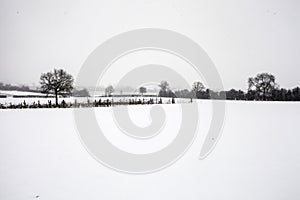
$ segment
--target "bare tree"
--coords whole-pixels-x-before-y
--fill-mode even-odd
[[[200,92],[205,90],[205,87],[201,82],[197,81],[199,82],[194,82],[192,86],[192,88],[196,95],[199,91]]]
[[[40,82],[42,91],[48,94],[50,93],[54,93],[55,94],[56,102],[56,106],[58,106],[58,95],[70,95],[73,88],[73,84],[74,80],[72,76],[62,69],[54,69],[54,71],[46,72],[48,73],[43,73],[40,78]]]
[[[169,83],[166,81],[161,81],[161,84],[160,82],[159,87],[162,89],[159,89],[163,92],[166,92],[169,88]]]
[[[148,90],[144,87],[141,87],[140,86],[139,91],[142,95],[143,97],[144,93],[146,93],[147,91]]]
[[[207,96],[205,92],[205,86],[199,81],[195,82],[194,82],[192,86],[192,90],[193,92],[195,97],[198,98],[205,98],[203,97]]]
[[[114,91],[114,89],[112,85],[109,85],[109,86],[105,88],[105,95],[107,96],[111,96]]]
[[[260,73],[256,75],[256,77],[251,78],[251,76],[248,80],[248,93],[252,91],[256,91],[255,92],[256,99],[261,100],[271,100],[272,96],[274,91],[278,86],[275,81],[275,76],[271,74],[267,73]]]
[[[166,81],[161,81],[161,83],[159,85],[160,89],[159,94],[160,97],[176,97],[175,95],[171,90],[168,82]]]

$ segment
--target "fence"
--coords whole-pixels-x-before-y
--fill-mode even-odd
[[[193,101],[189,99],[163,98],[100,98],[96,99],[92,98],[88,98],[84,102],[81,97],[81,99],[76,98],[72,98],[72,101],[67,102],[64,98],[57,106],[54,102],[52,98],[52,100],[47,100],[47,102],[41,103],[40,100],[35,101],[27,103],[25,99],[23,102],[19,103],[14,103],[16,104],[10,103],[0,104],[0,109],[12,109],[45,108],[71,108],[94,107],[106,107],[126,105],[140,105],[163,104],[175,104],[190,103]]]

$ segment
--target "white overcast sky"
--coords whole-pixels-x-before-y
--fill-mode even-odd
[[[103,42],[113,36],[129,30],[141,28],[163,28],[179,32],[194,40],[204,49],[214,62],[222,78],[225,88],[236,88],[247,89],[247,78],[261,72],[270,72],[277,76],[277,80],[282,87],[293,87],[300,84],[300,39],[300,0],[250,0],[246,1],[228,0],[209,0],[205,1],[197,0],[146,0],[66,1],[52,0],[46,1],[0,0],[0,82],[11,83],[37,84],[41,73],[55,68],[63,68],[76,77],[81,66],[90,53]],[[114,79],[112,75],[108,75],[108,80],[104,84],[110,83],[114,84],[117,78]],[[190,76],[191,84],[196,77]],[[154,58],[154,53],[148,59]]]

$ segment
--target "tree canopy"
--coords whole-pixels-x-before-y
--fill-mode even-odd
[[[41,90],[46,93],[54,93],[55,95],[56,101],[56,105],[58,105],[58,95],[70,95],[73,89],[73,84],[74,80],[72,76],[62,69],[53,69],[55,70],[45,73],[43,73],[40,78],[40,80]]]
[[[271,98],[273,94],[274,91],[278,86],[275,81],[275,76],[269,73],[259,73],[254,77],[250,77],[248,80],[248,91],[252,91],[251,90],[255,91],[255,99],[260,100],[271,100]]]

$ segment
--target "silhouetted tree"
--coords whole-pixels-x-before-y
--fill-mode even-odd
[[[48,73],[43,73],[40,78],[41,90],[46,93],[48,94],[53,92],[55,95],[56,102],[56,106],[58,106],[58,95],[69,95],[71,92],[73,88],[73,84],[74,80],[72,76],[62,69],[54,69],[54,71],[46,72]]]
[[[166,81],[161,81],[160,85],[159,83],[160,91],[165,92],[168,90],[169,90],[169,83]]]
[[[203,98],[205,95],[204,96],[205,92],[205,87],[201,82],[197,81],[198,82],[194,82],[192,86],[192,89],[195,94],[197,98]]]
[[[161,81],[161,83],[159,85],[160,89],[161,88],[159,92],[159,96],[162,97],[176,97],[176,95],[171,91],[169,87],[169,83],[166,81]]]
[[[286,101],[292,101],[293,99],[293,95],[291,90],[289,89],[288,88],[286,95]]]
[[[299,87],[295,87],[297,88],[292,89],[292,91],[294,98],[293,100],[296,101],[300,101],[300,88]]]
[[[114,91],[114,89],[112,85],[109,85],[109,86],[105,88],[105,96],[111,96]]]
[[[200,95],[200,99],[210,99],[211,97],[212,90],[208,89],[206,89],[205,92],[201,92]]]
[[[243,91],[239,90],[238,91],[234,89],[230,89],[232,90],[226,91],[226,99],[233,100],[244,100],[246,99],[245,95]]]
[[[201,82],[197,81],[198,82],[194,82],[192,88],[195,93],[199,91],[201,91],[205,90],[205,87]]]
[[[257,74],[256,77],[250,78],[248,80],[248,92],[251,91],[255,91],[255,99],[260,100],[272,100],[272,95],[275,89],[278,87],[275,81],[275,76],[271,74],[267,73],[259,73],[261,74]]]
[[[145,87],[141,87],[140,86],[139,91],[143,97],[144,93],[146,93],[147,91],[147,89]]]

